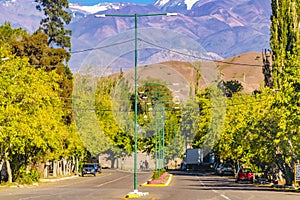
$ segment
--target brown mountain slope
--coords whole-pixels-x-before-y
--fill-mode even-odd
[[[242,84],[244,88],[244,92],[249,93],[253,92],[254,90],[259,89],[263,85],[264,77],[262,72],[262,68],[263,62],[261,53],[255,52],[249,52],[244,54],[243,54],[233,57],[227,59],[222,62],[217,63],[219,69],[221,74],[224,81],[234,80],[238,80]]]
[[[138,84],[142,84],[149,80],[158,80],[169,85],[167,86],[174,92],[174,96],[177,96],[184,101],[188,99],[190,94],[194,94],[194,89],[190,92],[191,86],[195,89],[196,83],[196,68],[200,66],[201,70],[202,76],[198,83],[202,89],[208,84],[207,79],[213,72],[213,76],[209,78],[215,78],[220,76],[223,81],[238,80],[244,87],[243,93],[251,93],[255,90],[259,90],[263,84],[264,78],[262,71],[262,57],[261,53],[255,52],[248,52],[225,60],[213,62],[195,63],[176,61],[171,61],[147,65],[138,67]],[[134,69],[124,72],[125,79],[132,85],[134,84]]]
[[[238,80],[242,84],[244,88],[243,92],[247,93],[251,93],[255,90],[259,90],[263,84],[264,78],[262,71],[262,66],[263,62],[261,53],[257,52],[249,52],[229,58],[225,60],[215,62],[214,66],[215,65],[219,71],[219,74],[224,81],[234,80]],[[151,65],[147,65],[148,69],[146,73],[143,77],[157,77],[157,74],[161,74],[162,66],[167,70],[170,66],[169,72],[163,72],[166,74],[171,74],[173,70],[181,74],[185,79],[187,83],[193,83],[196,79],[196,75],[195,66],[197,69],[197,64],[187,62],[175,61],[168,61],[170,62],[165,62]],[[202,63],[201,65],[205,73],[205,65],[212,65],[212,63]],[[168,80],[167,76],[163,76],[167,79],[167,81],[173,82],[177,80],[172,79]],[[203,78],[200,82],[201,86],[205,85]],[[158,69],[158,65],[160,66]]]

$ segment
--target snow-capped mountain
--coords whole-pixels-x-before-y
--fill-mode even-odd
[[[86,14],[94,14],[101,11],[113,10],[117,10],[123,7],[128,6],[133,4],[129,3],[102,3],[91,6],[83,6],[79,4],[70,3],[69,6],[70,10],[73,12],[82,12]]]
[[[191,10],[194,4],[200,0],[174,0],[176,1],[168,0],[159,0],[155,2],[154,5],[158,7],[165,8],[170,7],[185,8],[187,10]]]
[[[130,3],[102,3],[92,6],[82,6],[78,4],[70,4],[69,9],[73,14],[73,21],[67,28],[72,29],[72,50],[74,51],[92,48],[104,41],[110,38],[134,29],[134,23],[132,18],[116,17],[96,18],[94,14],[101,14],[105,13],[114,14],[137,14],[173,12],[177,12],[179,16],[165,17],[139,17],[138,24],[139,29],[146,28],[153,28],[171,30],[188,37],[201,44],[206,51],[215,58],[226,58],[250,51],[260,51],[264,48],[268,48],[270,35],[269,30],[270,25],[271,5],[270,0],[265,1],[257,0],[242,0],[238,1],[234,0],[158,0],[152,5],[138,5]],[[31,33],[38,28],[39,22],[43,15],[43,13],[36,10],[34,0],[10,0],[0,1],[0,25],[9,20],[14,27],[23,27]],[[83,60],[77,54],[75,60],[71,60],[72,65],[77,64],[78,60]],[[175,44],[177,41],[169,41]],[[157,56],[152,57],[159,60]],[[168,39],[168,35],[164,35]]]
[[[41,17],[42,19],[43,13],[35,9],[36,3],[32,0],[6,0],[4,1],[0,1],[0,24],[4,24],[4,22],[10,22],[12,26],[16,28],[21,27],[30,32],[32,32],[38,28]]]

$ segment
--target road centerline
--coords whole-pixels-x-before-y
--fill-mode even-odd
[[[221,193],[213,189],[211,189],[204,184],[202,180],[201,180],[199,176],[198,175],[198,180],[202,186],[205,186],[203,187],[207,188],[213,192],[217,194],[221,197],[227,200],[231,200],[229,197],[224,194]]]
[[[98,185],[95,187],[100,187],[104,185],[108,185],[107,184],[115,182],[123,179],[126,178],[132,174],[128,174],[128,175],[122,177],[109,181],[106,182]]]

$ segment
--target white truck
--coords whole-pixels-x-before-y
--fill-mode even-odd
[[[194,169],[202,163],[203,163],[203,150],[201,149],[186,149],[186,153],[185,158],[186,169]]]

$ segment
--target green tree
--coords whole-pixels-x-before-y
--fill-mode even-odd
[[[172,113],[169,120],[166,121],[166,125],[167,139],[166,137],[167,144],[165,148],[165,156],[166,162],[167,164],[169,160],[173,160],[177,158],[183,158],[185,147],[184,135],[181,134],[180,129],[180,123],[181,117],[177,116],[177,114],[176,113]]]
[[[12,41],[16,41],[22,38],[23,36],[27,35],[27,32],[21,28],[15,29],[12,28],[10,23],[9,22],[5,22],[1,27],[0,25],[0,46],[7,45],[11,43]]]
[[[50,71],[57,70],[65,67],[63,63],[67,56],[67,52],[61,48],[53,48],[49,47],[47,43],[48,37],[45,33],[38,32],[31,35],[27,34],[16,40],[11,41],[10,44],[11,44],[13,53],[21,57],[25,56],[29,58],[29,62],[33,67],[37,68],[41,68],[46,71]]]
[[[67,0],[57,0],[53,1],[47,0],[34,0],[39,4],[35,7],[40,11],[44,10],[45,18],[41,20],[40,25],[39,31],[41,31],[45,33],[45,34],[49,36],[48,41],[48,45],[61,47],[65,49],[66,48],[70,50],[71,46],[71,42],[70,40],[71,34],[71,30],[66,30],[64,25],[68,25],[71,21],[72,17],[70,12],[67,11],[69,4]]]
[[[68,133],[68,129],[62,122],[61,118],[63,110],[61,109],[62,105],[62,101],[58,96],[59,86],[57,82],[60,78],[55,72],[47,73],[42,70],[37,70],[28,66],[28,58],[14,58],[10,54],[10,59],[4,62],[0,63],[0,87],[2,91],[0,95],[1,103],[1,114],[0,118],[1,136],[1,152],[0,157],[10,163],[12,167],[12,174],[10,174],[10,181],[16,180],[18,175],[19,169],[26,167],[30,163],[34,163],[43,158],[54,159],[64,155],[64,143],[63,138]],[[1,54],[8,51],[1,49]]]
[[[38,32],[31,35],[22,33],[18,39],[7,38],[12,49],[12,53],[17,56],[29,58],[30,67],[33,67],[37,69],[42,69],[48,72],[54,71],[63,78],[59,80],[60,90],[60,97],[64,100],[66,108],[71,108],[71,100],[73,88],[73,75],[69,67],[64,64],[64,60],[67,58],[68,54],[65,49],[59,48],[53,48],[49,47],[47,43],[48,37],[45,33]],[[66,109],[63,117],[66,124],[71,124],[73,120],[73,115],[72,110]],[[12,30],[9,32],[15,33],[11,35],[16,35],[20,32],[17,28],[16,30]],[[4,30],[9,30],[9,25],[6,25]]]
[[[226,115],[224,129],[218,139],[217,145],[215,146],[214,150],[220,159],[225,160],[230,159],[234,160],[239,163],[250,165],[252,164],[251,159],[253,155],[251,152],[251,141],[252,133],[249,128],[252,124],[255,119],[255,113],[249,107],[253,109],[254,105],[251,96],[247,95],[234,95],[233,97],[227,100],[226,106],[227,110]]]
[[[101,152],[107,154],[108,156],[106,159],[111,161],[111,168],[115,167],[115,160],[129,154],[133,151],[133,138],[131,122],[132,122],[129,115],[130,111],[128,112],[124,104],[125,98],[120,101],[116,102],[113,99],[114,94],[116,85],[119,80],[122,79],[122,72],[119,76],[115,76],[101,77],[98,81],[95,104],[98,121],[102,131],[106,138],[107,142],[106,141],[107,148],[103,148]],[[129,95],[128,90],[127,92],[126,86],[120,91],[125,95]],[[127,120],[123,119],[124,116]]]
[[[278,1],[272,0],[271,35],[271,39],[270,43],[273,55],[273,67],[272,65],[274,80],[274,89],[281,95],[276,95],[276,99],[274,102],[273,108],[281,118],[278,122],[279,130],[276,135],[276,139],[278,143],[276,159],[278,167],[283,171],[288,185],[292,185],[293,175],[293,163],[298,159],[299,151],[298,153],[299,145],[297,139],[300,133],[298,129],[299,125],[299,117],[300,112],[299,107],[299,87],[300,83],[299,76],[300,65],[299,60],[300,56],[299,47],[299,38],[300,34],[299,29],[299,16],[300,18],[299,2],[295,0],[288,0]]]
[[[299,42],[299,5],[298,1],[292,0],[284,0],[282,1],[272,0],[272,4],[271,29],[271,37],[270,44],[272,51],[273,58],[272,65],[273,70],[272,70],[275,81],[274,85],[276,89],[280,88],[285,75],[290,74],[292,66],[287,66],[287,62],[290,55],[298,54]]]
[[[140,151],[141,150],[148,153],[148,154],[155,151],[157,146],[157,140],[161,140],[161,146],[163,145],[168,148],[169,145],[171,145],[179,131],[179,123],[178,118],[180,114],[176,112],[178,112],[175,107],[179,106],[173,102],[173,96],[167,85],[159,80],[153,79],[148,79],[143,81],[140,85],[138,93],[138,123],[144,133],[140,135],[139,142]],[[132,111],[134,107],[134,98],[132,94],[131,101],[132,101],[131,105]],[[159,139],[158,135],[165,135]]]
[[[97,114],[99,112],[98,110],[97,100],[95,100],[95,95],[96,89],[95,84],[98,80],[98,78],[93,77],[86,75],[77,74],[75,77],[75,82],[73,96],[73,108],[76,115],[75,121],[77,130],[82,141],[87,150],[90,152],[91,156],[95,156],[100,153],[106,151],[110,146],[110,142],[105,135],[103,128],[99,122]]]
[[[284,95],[280,92],[275,92],[267,88],[261,91],[261,93],[254,96],[244,94],[235,95],[231,98],[227,100],[227,113],[225,123],[225,127],[221,135],[215,148],[216,153],[222,160],[232,159],[241,164],[245,164],[254,168],[262,170],[266,172],[271,168],[279,168],[284,174],[287,184],[292,183],[292,166],[293,160],[297,160],[299,152],[297,149],[299,143],[299,139],[298,135],[295,131],[295,121],[299,118],[295,115],[286,114],[288,110],[283,106],[273,107],[279,103],[283,103],[281,100]]]
[[[197,103],[192,100],[189,100],[183,108],[181,119],[180,131],[184,136],[185,144],[185,148],[186,148],[193,145],[194,139],[198,130],[199,120],[199,108]]]
[[[202,148],[204,150],[204,154],[207,155],[213,151],[216,145],[223,130],[223,126],[226,110],[225,97],[223,96],[223,92],[217,87],[212,85],[207,87],[204,91],[199,91],[197,95],[197,104],[199,108],[199,114],[197,115],[198,119],[198,130],[194,133],[196,133],[193,143],[194,147]]]
[[[233,94],[239,92],[243,90],[243,87],[241,83],[237,80],[229,80],[231,81],[227,81],[225,82],[223,81],[224,88],[226,97],[232,97]]]

